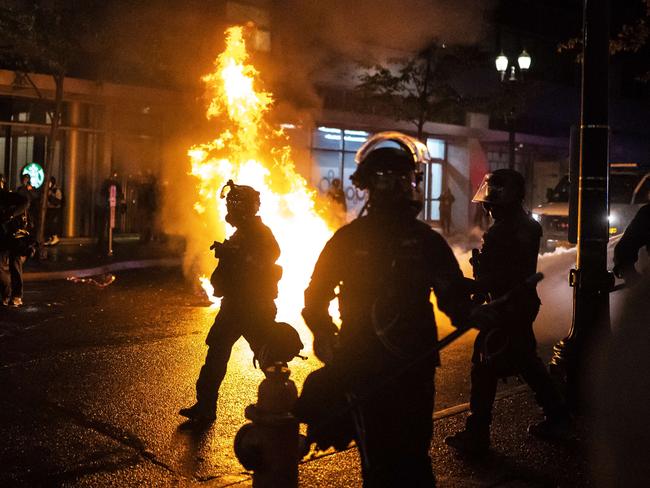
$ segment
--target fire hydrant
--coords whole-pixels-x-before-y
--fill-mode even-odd
[[[240,428],[234,440],[234,450],[238,459],[245,469],[253,471],[253,488],[294,488],[298,486],[298,463],[302,455],[302,445],[298,422],[291,412],[297,397],[297,389],[294,382],[289,379],[290,371],[285,363],[276,363],[264,369],[265,378],[259,386],[257,404],[249,405],[245,410],[245,417],[251,421]]]

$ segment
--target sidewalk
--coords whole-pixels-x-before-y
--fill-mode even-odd
[[[586,442],[580,438],[564,443],[547,443],[529,436],[526,431],[528,424],[540,420],[540,413],[530,390],[524,386],[497,400],[495,404],[495,415],[492,432],[492,447],[487,457],[479,461],[469,462],[457,457],[444,442],[444,438],[463,428],[466,415],[466,405],[436,413],[431,454],[439,487],[449,488],[464,487],[484,488],[491,487],[515,488],[552,487],[581,487],[593,485],[590,478],[586,453]],[[356,448],[346,451],[329,455],[300,464],[300,488],[362,486]],[[249,481],[230,486],[242,487],[251,485]]]
[[[97,275],[119,270],[161,266],[180,266],[185,244],[179,237],[171,236],[164,242],[140,243],[138,236],[129,234],[116,237],[114,244],[114,254],[110,257],[98,251],[94,240],[89,238],[61,238],[60,242],[55,246],[46,247],[48,255],[44,260],[31,259],[26,262],[24,268],[24,281],[44,281]]]

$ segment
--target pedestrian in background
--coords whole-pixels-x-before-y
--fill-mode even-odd
[[[63,200],[63,194],[61,190],[57,185],[56,178],[52,176],[48,184],[47,193],[46,235],[49,236],[43,245],[50,246],[58,244],[59,240],[58,236],[61,232]]]
[[[334,210],[334,214],[338,223],[342,224],[346,222],[347,208],[346,198],[344,190],[343,190],[341,181],[338,177],[331,180],[331,184],[326,194]]]
[[[138,197],[137,204],[140,226],[140,242],[147,243],[157,238],[157,225],[160,203],[158,183],[157,179],[151,170],[147,170],[144,176],[137,193]]]
[[[21,175],[21,185],[16,189],[16,193],[27,199],[28,203],[28,207],[26,213],[28,230],[34,229],[36,226],[36,213],[38,210],[38,205],[39,195],[37,191],[31,184],[31,177],[28,173]]]
[[[452,208],[455,198],[449,188],[446,188],[440,197],[440,219],[442,231],[445,236],[449,236],[452,222]]]

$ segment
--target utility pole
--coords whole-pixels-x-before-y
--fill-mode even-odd
[[[583,15],[583,50],[581,95],[580,148],[578,178],[574,178],[572,191],[578,191],[577,216],[577,253],[576,268],[571,270],[569,280],[573,290],[573,318],[569,335],[555,346],[555,354],[551,361],[551,371],[565,377],[569,403],[575,411],[584,412],[586,406],[583,401],[589,388],[590,368],[593,368],[594,348],[608,338],[610,331],[609,295],[613,282],[613,275],[607,271],[608,215],[608,175],[609,171],[608,150],[609,133],[608,116],[609,0],[584,0]]]

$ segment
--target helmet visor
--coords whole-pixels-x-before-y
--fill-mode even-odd
[[[494,188],[490,189],[489,180],[490,174],[486,174],[480,184],[475,194],[472,199],[472,203],[483,203],[492,201],[489,199],[492,195],[490,190],[494,191]]]
[[[507,204],[514,200],[512,193],[506,184],[499,184],[498,178],[494,178],[492,173],[488,173],[484,177],[477,191],[472,199],[472,203],[475,203]]]

